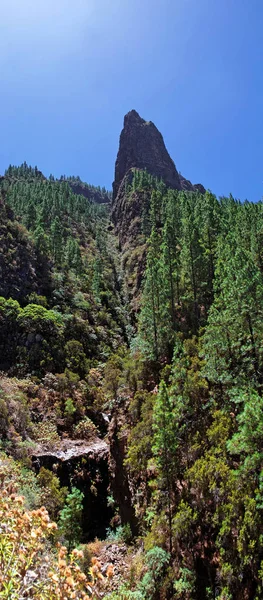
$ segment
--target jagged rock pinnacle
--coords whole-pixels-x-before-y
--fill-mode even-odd
[[[113,186],[113,198],[116,198],[120,185],[127,172],[132,168],[145,169],[151,174],[163,179],[167,186],[176,189],[181,189],[181,184],[179,175],[173,162],[165,146],[163,138],[161,134],[153,123],[145,121],[135,110],[132,110],[124,116],[124,126],[120,136],[120,140],[119,149],[115,166],[115,178]]]

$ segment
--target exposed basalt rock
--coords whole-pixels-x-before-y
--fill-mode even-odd
[[[132,497],[127,473],[124,466],[125,450],[125,437],[121,437],[119,432],[120,426],[115,415],[111,422],[109,430],[109,444],[104,440],[95,437],[92,441],[65,439],[52,447],[40,445],[36,448],[32,457],[32,464],[37,473],[42,466],[55,472],[59,478],[61,485],[70,487],[74,485],[84,493],[82,527],[84,540],[88,541],[96,537],[103,538],[114,514],[107,501],[110,484],[117,505],[118,505],[121,522],[130,524],[133,533],[137,533],[137,524],[134,509],[132,505]]]
[[[119,149],[115,166],[115,178],[113,186],[113,200],[117,196],[120,184],[127,173],[131,168],[145,169],[151,174],[163,179],[168,186],[176,189],[180,189],[180,179],[174,163],[169,155],[167,151],[161,134],[152,122],[145,122],[134,109],[124,117],[124,127],[121,133]]]
[[[38,446],[38,447],[34,454],[34,458],[40,460],[46,456],[45,460],[50,460],[52,464],[57,460],[63,462],[71,461],[73,459],[85,456],[86,457],[98,457],[107,460],[108,458],[109,447],[107,443],[99,438],[96,438],[91,441],[86,441],[82,439],[78,440],[65,439],[60,441],[58,445],[56,445],[50,449],[44,446]]]
[[[133,534],[138,535],[138,525],[132,500],[132,494],[129,482],[128,474],[124,464],[126,453],[126,447],[127,439],[124,431],[122,427],[124,423],[121,421],[121,417],[118,418],[117,414],[114,414],[111,423],[109,431],[110,449],[110,458],[111,486],[115,502],[119,508],[120,517],[122,524],[129,523]]]
[[[57,445],[50,449],[44,446],[39,446],[32,458],[32,464],[37,472],[42,466],[50,470],[53,470],[60,479],[61,485],[70,487],[74,485],[83,492],[84,496],[83,507],[83,518],[82,523],[83,537],[85,541],[91,540],[96,536],[103,538],[109,525],[113,515],[112,510],[107,503],[108,489],[110,479],[109,468],[109,447],[105,441],[98,438],[89,442],[84,440],[63,440]]]
[[[194,185],[179,174],[165,146],[162,135],[154,124],[155,123],[145,121],[135,110],[131,110],[124,118],[124,126],[120,136],[119,149],[115,165],[115,177],[113,185],[113,203],[118,194],[123,179],[132,168],[145,169],[151,174],[163,180],[167,187],[179,190],[183,189],[193,191],[204,189],[200,184]]]
[[[68,183],[74,194],[81,195],[93,202],[99,204],[109,204],[111,200],[110,196],[108,194],[104,194],[98,190],[91,187],[81,182],[74,182],[68,181]]]
[[[180,183],[181,185],[181,189],[187,191],[197,191],[203,194],[204,194],[206,190],[202,184],[192,184],[189,180],[185,179],[179,172]]]
[[[180,191],[200,192],[205,193],[204,187],[200,184],[194,185],[179,173],[165,146],[163,138],[161,134],[153,123],[143,120],[136,111],[132,110],[124,117],[124,126],[120,136],[120,144],[115,166],[115,179],[113,185],[113,198],[111,214],[116,233],[119,240],[119,247],[122,252],[122,266],[125,277],[125,285],[133,319],[138,310],[141,285],[145,268],[147,251],[146,240],[143,230],[143,215],[149,214],[151,193],[153,188],[149,184],[149,189],[133,189],[132,183],[134,169],[145,170],[155,177],[163,180],[167,187]]]

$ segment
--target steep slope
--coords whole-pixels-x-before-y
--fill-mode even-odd
[[[158,180],[161,185],[160,189],[169,188],[180,191],[205,193],[205,189],[202,184],[193,184],[179,173],[165,146],[163,138],[161,134],[153,123],[143,120],[136,111],[132,110],[124,118],[124,126],[120,136],[119,148],[115,165],[115,178],[113,184],[113,195],[111,216],[122,248],[127,243],[138,246],[138,236],[141,232],[141,223],[143,214],[149,210],[149,199],[152,191],[158,187]],[[134,186],[134,174],[137,170],[140,174]]]
[[[73,193],[77,195],[82,195],[90,201],[96,204],[108,204],[111,200],[111,193],[104,188],[106,187],[94,186],[82,181],[79,176],[69,176],[62,175],[59,179],[55,179],[52,173],[49,177],[49,181],[54,182],[61,182],[59,183],[67,182]],[[26,161],[19,166],[11,165],[7,168],[3,177],[0,177],[0,182],[13,183],[20,180],[25,180],[29,183],[32,183],[36,181],[46,181],[48,180],[40,170],[35,166],[34,168],[26,163]]]
[[[25,558],[35,578],[39,573],[29,558],[40,529],[25,527],[18,505],[23,506],[22,494],[34,510],[32,523],[48,509],[58,528],[54,539],[69,548],[83,542],[84,557],[75,552],[88,577],[100,567],[90,559],[94,551],[102,560],[102,572],[115,572],[110,597],[103,586],[95,598],[153,600],[259,600],[263,599],[262,542],[263,473],[262,468],[263,392],[263,203],[239,203],[232,197],[219,199],[180,176],[169,156],[159,132],[135,113],[125,119],[130,124],[122,138],[116,169],[116,184],[113,211],[115,231],[110,223],[108,208],[72,192],[72,184],[82,185],[77,178],[46,179],[38,169],[23,165],[10,171],[0,184],[4,201],[0,207],[0,285],[5,298],[0,298],[0,447],[17,460],[14,464],[0,452],[0,514],[2,509],[4,539],[8,522],[10,537],[2,555],[9,569],[16,554],[21,563],[22,587],[25,581]],[[52,280],[51,290],[44,298],[39,287],[37,254],[45,258]],[[37,554],[41,573],[51,573],[42,569],[42,556],[53,560],[54,548],[50,537],[48,547]],[[131,571],[121,569],[126,560],[117,560],[131,540],[135,542],[126,555]],[[13,541],[27,538],[31,541],[14,555]],[[66,598],[80,597],[72,578],[68,577],[70,591]],[[84,544],[92,537],[102,537],[110,526],[110,539]],[[30,466],[30,456],[38,477],[23,469]],[[11,495],[13,469],[17,496]],[[18,304],[16,293],[25,294]],[[62,595],[59,586],[53,599]]]
[[[89,367],[87,361],[108,356],[114,346],[118,346],[125,337],[126,318],[114,258],[115,239],[108,229],[108,211],[106,205],[98,204],[72,192],[70,182],[63,180],[45,179],[38,170],[24,164],[20,167],[9,167],[8,174],[0,181],[0,195],[6,201],[1,205],[0,218],[1,251],[0,256],[0,309],[0,367],[20,375],[32,370],[40,375],[48,370],[59,372],[65,368],[75,351],[71,348],[67,359],[65,347],[68,342],[80,351],[82,359],[72,370],[81,368],[81,377]],[[10,309],[12,313],[12,326],[10,320]],[[12,304],[15,299],[20,303]]]
[[[122,253],[123,267],[126,277],[126,283],[127,293],[132,311],[137,312],[139,305],[139,294],[146,262],[147,238],[145,230],[149,225],[149,216],[152,194],[155,193],[163,195],[165,190],[170,188],[176,191],[205,193],[204,187],[200,184],[194,185],[179,173],[166,148],[162,135],[153,123],[146,121],[133,109],[124,118],[124,126],[120,136],[119,148],[115,165],[115,178],[113,184],[113,197],[111,214]]]
[[[105,188],[96,187],[83,182],[78,178],[71,177],[67,179],[67,181],[70,187],[75,194],[83,196],[89,200],[97,204],[109,204],[111,200],[111,194],[105,190]]]
[[[29,295],[34,292],[38,294],[48,295],[51,291],[51,278],[50,263],[47,257],[39,252],[34,244],[25,228],[15,220],[14,214],[10,207],[5,203],[4,194],[0,194],[0,243],[1,247],[0,254],[0,296],[7,298],[11,297],[23,304]]]

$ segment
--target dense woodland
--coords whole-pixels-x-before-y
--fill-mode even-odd
[[[121,223],[127,237],[121,242],[111,221],[110,195],[75,178],[46,179],[40,171],[25,165],[8,168],[0,183],[0,426],[1,444],[0,467],[0,598],[106,598],[110,600],[261,600],[263,596],[263,458],[262,443],[263,417],[263,205],[196,192],[174,191],[143,171],[134,171],[124,189],[124,202],[132,220]],[[87,444],[105,440],[110,452],[103,531],[92,526],[92,514],[87,514],[85,476],[95,503],[100,500],[102,474],[91,470],[84,460],[73,466],[66,483],[52,467],[38,465],[31,459],[44,447],[46,453],[71,440],[82,440]],[[125,569],[114,579],[110,560],[103,566],[99,554],[106,537],[106,543],[124,544],[128,559]],[[74,190],[73,182],[93,193],[94,199]],[[111,455],[115,458],[121,478],[112,475]]]

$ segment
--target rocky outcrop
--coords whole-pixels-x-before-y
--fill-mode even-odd
[[[128,476],[124,463],[126,438],[120,436],[120,424],[115,413],[110,424],[109,431],[109,441],[96,437],[91,440],[79,440],[67,439],[61,440],[55,445],[38,445],[35,449],[32,458],[32,465],[37,473],[42,466],[53,471],[59,477],[61,485],[70,487],[74,485],[84,493],[82,527],[84,540],[88,541],[97,537],[104,538],[114,513],[108,504],[109,485],[113,493],[114,498],[119,509],[119,517],[122,524],[129,523],[133,533],[137,533],[137,522],[132,504],[132,499]]]
[[[189,180],[185,179],[179,172],[179,176],[181,187],[181,189],[187,191],[195,191],[199,192],[203,194],[205,193],[205,189],[203,185],[199,183],[200,184],[192,184]]]
[[[67,181],[70,187],[75,194],[83,196],[92,202],[99,204],[109,204],[111,200],[110,196],[107,192],[103,192],[103,190],[88,185],[82,182],[72,181]]]
[[[111,216],[119,242],[122,259],[122,267],[124,274],[125,286],[130,307],[132,318],[138,312],[141,285],[145,268],[147,249],[147,241],[145,237],[145,223],[149,214],[151,194],[155,183],[133,189],[132,184],[134,169],[145,170],[154,177],[163,180],[167,187],[180,191],[185,191],[205,193],[205,188],[200,184],[194,185],[179,173],[165,146],[163,138],[161,134],[153,123],[146,121],[133,109],[124,118],[124,126],[120,136],[119,149],[115,165],[115,177],[113,185],[113,198],[111,210]]]
[[[65,439],[60,441],[58,445],[49,448],[44,446],[38,446],[32,457],[32,464],[37,472],[42,467],[52,470],[59,478],[62,486],[66,486],[70,488],[74,485],[83,492],[84,496],[83,505],[82,528],[84,541],[92,540],[97,536],[101,538],[105,537],[107,528],[113,515],[112,509],[108,505],[108,489],[110,481],[109,464],[109,446],[105,441],[99,438],[96,438],[90,441]]]
[[[109,446],[105,441],[99,438],[96,438],[89,442],[82,439],[78,440],[67,439],[59,441],[59,444],[51,448],[43,446],[38,446],[34,454],[34,460],[40,463],[44,461],[53,465],[56,462],[65,462],[85,457],[91,457],[102,458],[106,460],[108,459]]]
[[[151,121],[147,122],[133,109],[124,118],[124,126],[120,136],[119,149],[115,165],[115,177],[113,185],[113,202],[116,198],[123,179],[132,168],[145,169],[151,174],[163,180],[168,187],[179,190],[183,189],[193,191],[200,190],[205,191],[201,184],[194,185],[179,174],[174,163],[166,149],[162,135],[156,127]]]
[[[112,418],[109,430],[110,454],[111,487],[113,492],[114,499],[119,509],[119,513],[122,524],[129,523],[133,535],[138,535],[138,524],[134,509],[131,489],[127,470],[124,463],[126,454],[127,439],[123,427],[125,420],[124,414],[118,415],[115,413]]]
[[[117,196],[120,185],[127,172],[132,168],[145,169],[151,174],[161,179],[170,187],[176,189],[180,189],[180,179],[174,163],[168,153],[165,146],[162,135],[151,121],[147,122],[139,116],[135,110],[131,110],[124,118],[124,127],[121,133],[119,149],[115,166],[115,178],[113,186],[113,200]]]

